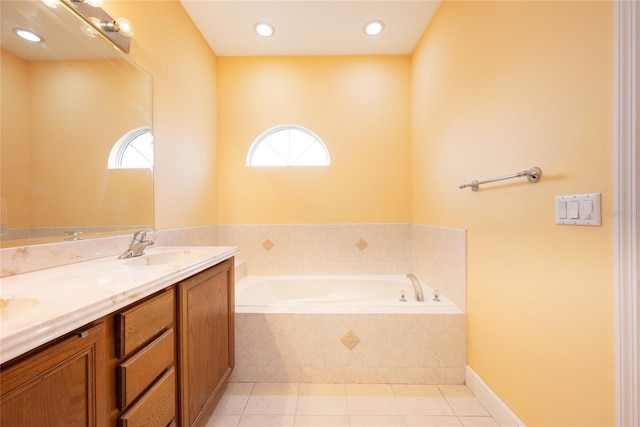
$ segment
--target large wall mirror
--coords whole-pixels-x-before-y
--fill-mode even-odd
[[[2,0],[0,4],[2,25],[1,39],[0,180],[0,239],[2,247],[129,233],[133,229],[153,228],[153,148],[151,135],[152,81],[150,76],[64,4],[49,0]],[[43,38],[40,43],[22,40],[16,32],[19,28],[31,30]]]

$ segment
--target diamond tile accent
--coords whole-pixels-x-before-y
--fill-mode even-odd
[[[356,247],[361,251],[363,251],[368,245],[368,243],[362,239],[361,239],[356,243]]]
[[[360,338],[354,333],[350,330],[341,340],[342,343],[351,351],[361,342]]]
[[[265,250],[268,251],[269,251],[275,246],[273,242],[272,242],[268,239],[264,241],[262,245]]]

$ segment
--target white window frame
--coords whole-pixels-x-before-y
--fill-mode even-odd
[[[138,127],[126,133],[115,143],[110,152],[108,159],[108,169],[125,169],[122,165],[122,160],[132,141],[139,136],[147,133],[151,133],[151,129],[148,127]],[[151,163],[147,166],[139,167],[140,169],[145,168],[153,169],[153,159],[151,159]],[[125,168],[129,169],[129,166]]]
[[[309,129],[302,126],[290,124],[285,124],[276,126],[267,130],[258,136],[253,142],[249,149],[246,160],[246,166],[249,167],[325,167],[331,165],[331,160],[329,152],[325,143],[318,135]],[[321,147],[325,154],[326,163],[314,165],[300,165],[288,163],[275,165],[253,164],[253,159],[256,151],[270,136],[284,130],[296,130],[306,134],[313,138]]]

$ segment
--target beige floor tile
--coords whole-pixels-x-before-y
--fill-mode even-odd
[[[491,417],[459,417],[460,420],[463,426],[468,427],[496,427],[500,425]]]
[[[443,386],[438,386],[457,416],[489,416],[489,414],[469,388],[464,385],[441,385]]]
[[[237,427],[240,421],[241,415],[217,415],[213,414],[207,423],[205,427]]]
[[[403,415],[454,415],[454,412],[437,386],[425,385],[402,385],[394,384],[392,387],[397,402]]]
[[[376,416],[374,415],[364,416],[350,416],[350,422],[352,427],[360,426],[365,427],[389,427],[406,426],[403,417],[399,415],[385,416]]]
[[[300,384],[296,414],[299,415],[349,415],[348,409],[345,384]]]
[[[411,427],[447,427],[454,426],[458,427],[462,426],[457,416],[432,416],[416,415],[414,416],[405,416],[406,426]]]
[[[346,384],[347,397],[349,413],[351,415],[401,415],[401,413],[390,385],[386,384]]]
[[[244,411],[244,414],[280,415],[295,414],[298,395],[299,384],[285,383],[257,383],[254,386]]]
[[[294,415],[264,415],[244,414],[240,420],[239,427],[290,427],[294,426]]]
[[[350,423],[349,416],[343,415],[296,415],[294,426],[299,427],[349,427]]]
[[[279,426],[334,427],[358,426],[369,427],[403,426],[424,427],[452,426],[477,427],[492,427],[499,426],[465,385],[444,385],[440,386],[393,384],[324,384],[270,383],[229,383],[206,427],[227,427],[250,426],[262,427]]]
[[[214,411],[214,415],[242,414],[246,405],[254,385],[253,383],[228,383],[221,398]]]

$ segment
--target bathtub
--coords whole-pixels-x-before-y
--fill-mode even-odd
[[[368,313],[461,314],[461,310],[445,297],[439,295],[439,301],[434,300],[435,293],[433,289],[422,282],[424,302],[416,302],[412,282],[404,275],[376,275],[372,276],[245,276],[236,283],[236,313]]]
[[[230,380],[240,382],[378,383],[429,384],[463,384],[467,356],[466,315],[452,303],[442,296],[440,302],[433,301],[433,290],[422,283],[425,302],[415,302],[413,295],[413,285],[404,275],[390,276],[244,276],[236,282],[235,347],[235,366]],[[400,301],[403,290],[407,302]]]

